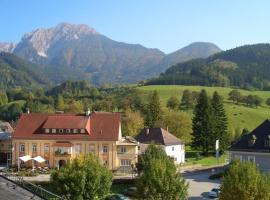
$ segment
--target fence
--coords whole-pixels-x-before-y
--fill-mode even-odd
[[[59,196],[45,189],[40,186],[34,184],[30,182],[23,180],[24,179],[20,176],[9,173],[3,173],[1,176],[8,180],[25,189],[32,193],[33,193],[33,197],[36,196],[37,196],[43,199],[48,200],[65,200],[65,198]]]

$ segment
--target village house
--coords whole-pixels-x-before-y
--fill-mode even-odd
[[[123,167],[129,167],[137,162],[137,141],[123,138],[121,132],[121,117],[119,113],[97,112],[90,113],[88,110],[85,115],[65,114],[42,114],[28,113],[22,114],[19,120],[14,133],[12,136],[13,150],[12,164],[16,165],[29,167],[33,166],[46,166],[52,168],[58,168],[64,165],[70,160],[80,154],[94,153],[100,158],[104,165],[108,166],[109,169],[113,170],[117,170]],[[37,161],[45,159],[45,162],[39,163]],[[38,158],[33,160],[32,158]]]
[[[0,164],[4,164],[11,165],[11,157],[12,145],[11,136],[13,132],[14,131],[12,127],[8,122],[0,121]]]
[[[270,172],[270,120],[268,119],[267,119],[255,129],[251,132],[248,134],[243,135],[240,139],[229,148],[229,157],[230,161],[237,159],[241,161],[250,161],[255,163],[262,172]]]
[[[167,130],[165,130],[161,128],[145,128],[141,130],[141,131],[136,137],[135,139],[139,142],[139,148],[140,146],[139,154],[140,154],[144,153],[147,148],[149,144],[153,143],[157,145],[159,145],[163,147],[167,155],[173,158],[176,164],[184,163],[185,161],[185,146],[183,142],[179,139],[173,135]]]

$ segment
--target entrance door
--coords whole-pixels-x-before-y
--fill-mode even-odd
[[[66,161],[64,160],[59,160],[59,168],[60,168],[66,165]]]

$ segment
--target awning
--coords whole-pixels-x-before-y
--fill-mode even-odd
[[[29,155],[24,156],[18,158],[24,162],[26,162],[32,159]]]
[[[45,159],[40,156],[37,156],[32,159],[40,163],[45,162]]]
[[[52,145],[54,147],[71,147],[74,145],[72,143],[68,142],[57,142]]]

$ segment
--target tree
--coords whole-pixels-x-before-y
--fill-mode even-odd
[[[256,199],[265,200],[270,200],[269,182],[270,180],[268,176],[261,175],[257,168],[255,164],[250,162],[244,162],[242,163],[238,161],[234,161],[230,167],[229,170],[223,179],[221,189],[221,193],[219,197],[220,200],[258,200]]]
[[[102,199],[110,192],[110,188],[112,183],[112,175],[111,171],[104,166],[99,159],[99,158],[92,154],[81,156],[75,158],[65,166],[58,171],[53,171],[51,175],[51,183],[57,192],[65,196],[65,198],[72,200],[83,199],[91,199],[95,200]]]
[[[195,148],[201,148],[203,153],[204,154],[208,154],[209,150],[213,147],[214,147],[215,138],[213,136],[214,127],[212,111],[211,105],[209,99],[205,90],[202,90],[199,96],[197,104],[194,110],[192,122],[193,136],[192,142],[192,146]]]
[[[228,121],[223,105],[222,101],[222,97],[215,91],[213,95],[211,105],[212,103],[212,110],[214,125],[214,132],[215,140],[219,140],[220,144],[220,151],[223,152],[226,150],[229,144],[228,122]]]
[[[168,127],[169,132],[170,132],[182,140],[187,144],[188,144],[191,142],[192,124],[191,118],[187,113],[183,112],[176,111],[172,110],[166,110],[168,111],[164,111],[164,114],[161,120],[156,123],[156,127],[161,127],[165,129],[165,131]]]
[[[167,107],[171,109],[177,109],[178,108],[180,103],[177,97],[175,96],[173,96],[169,98],[167,102]]]
[[[8,103],[8,98],[5,92],[0,92],[0,106],[4,105]]]
[[[85,188],[86,176],[85,171],[80,169],[82,169],[82,167],[77,157],[71,162],[69,162],[66,166],[62,167],[59,171],[53,171],[51,174],[51,179],[50,181],[52,185],[56,192],[62,195],[67,199],[74,200],[82,200],[83,198],[83,192]]]
[[[229,100],[232,100],[234,103],[236,103],[234,102],[239,103],[239,101],[241,97],[241,93],[237,90],[232,90],[229,94]]]
[[[66,107],[66,105],[64,99],[62,95],[58,95],[56,101],[56,109],[62,111],[64,111]]]
[[[92,199],[94,200],[103,199],[106,195],[110,193],[110,189],[112,184],[112,174],[110,170],[105,166],[101,164],[99,158],[92,154],[90,154],[86,156],[81,157],[83,169],[85,172],[85,188],[84,193],[83,195],[84,199]]]
[[[129,109],[128,108],[122,116],[122,121],[121,126],[123,135],[126,136],[126,135],[133,136],[137,135],[139,133],[140,129],[142,129],[144,125],[144,120],[139,111],[133,111]]]
[[[185,107],[186,108],[191,108],[193,105],[193,95],[190,90],[184,90],[183,93],[181,101],[181,105]]]
[[[150,93],[148,97],[148,103],[146,107],[145,116],[145,125],[149,127],[154,127],[155,123],[160,119],[161,119],[162,113],[161,104],[159,96],[157,92],[158,91],[153,91],[155,92]]]
[[[182,177],[180,173],[178,172],[173,160],[167,156],[165,152],[161,147],[157,147],[153,145],[149,145],[149,146],[145,153],[140,160],[142,168],[142,172],[136,182],[136,185],[138,189],[138,195],[139,199],[172,200],[183,200],[187,199],[188,194],[187,193],[188,185]]]

